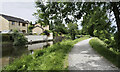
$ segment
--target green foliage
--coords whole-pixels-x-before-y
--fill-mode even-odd
[[[13,45],[18,46],[25,45],[27,41],[27,40],[22,33],[19,33],[16,29],[13,34],[12,35],[12,36],[14,40]]]
[[[23,70],[21,71],[34,70],[64,70],[69,66],[64,67],[64,60],[65,60],[68,53],[74,45],[76,43],[83,40],[88,39],[88,37],[82,37],[84,38],[77,39],[73,41],[74,40],[66,40],[59,43],[57,43],[53,45],[48,47],[49,48],[45,48],[42,50],[38,50],[34,51],[34,54],[32,55],[24,56],[20,58],[22,59],[18,59],[14,61],[15,62],[5,67],[3,70],[14,70],[18,71]]]
[[[40,35],[47,35],[45,33],[41,33]]]
[[[57,32],[62,32],[63,34],[67,34],[68,33],[67,28],[67,26],[66,28],[64,24],[62,24],[55,26],[55,27],[54,31]]]
[[[71,39],[71,36],[68,34],[64,34],[64,37],[67,39]]]
[[[111,37],[115,36],[114,35],[115,30],[115,26],[111,26],[111,21],[109,20],[105,10],[104,9],[106,8],[95,7],[92,12],[91,10],[90,13],[85,15],[83,18],[83,22],[82,23],[83,29],[82,30],[83,32],[92,36],[98,37],[98,38],[102,40],[106,43],[107,43],[108,47],[111,48],[109,47],[116,48],[116,43],[113,37],[113,40]]]
[[[120,52],[120,39],[119,41],[120,37],[120,32],[116,32],[115,35],[114,39],[115,37],[115,43],[117,44],[114,44],[116,49],[116,50]]]
[[[39,35],[36,33],[32,34],[35,35]]]
[[[108,38],[106,39],[110,38],[110,34],[112,34],[110,32],[112,29],[111,25],[110,27],[111,23],[107,17],[107,15],[105,11],[104,12],[104,7],[103,9],[98,7],[97,7],[95,8],[94,9],[94,10],[88,14],[86,14],[83,18],[82,27],[83,25],[83,30],[88,34],[92,36],[96,36],[100,38],[101,39],[103,39]]]
[[[30,25],[28,28],[29,32],[32,32],[33,26],[34,25]]]
[[[49,36],[51,31],[47,30],[46,29],[43,33],[48,36]]]
[[[28,28],[28,33],[31,34],[32,34],[32,30],[34,27],[32,23],[33,22],[28,23],[30,24]]]
[[[76,33],[77,35],[78,25],[77,24],[69,23],[68,26],[68,31],[73,41],[75,38]]]
[[[118,53],[116,53],[112,51],[107,48],[107,44],[104,43],[104,42],[97,38],[90,40],[90,42],[89,42],[93,49],[95,50],[100,54],[110,61],[117,66],[120,67],[120,63],[119,62],[120,58],[120,54]]]
[[[71,22],[73,23],[73,22],[77,23],[76,19],[78,18],[76,18],[70,19],[69,16],[70,15],[74,16],[72,17],[77,17],[73,14],[77,14],[75,13],[77,9],[78,9],[80,8],[76,8],[77,6],[75,8],[75,3],[73,2],[47,2],[46,4],[41,1],[39,1],[39,0],[35,2],[37,10],[36,14],[35,12],[34,15],[35,16],[38,18],[38,23],[41,23],[41,25],[43,21],[46,25],[50,25],[50,30],[56,31],[57,32],[61,32],[65,34],[69,33],[68,32],[66,27],[65,26],[66,23],[67,24]],[[63,24],[64,22],[65,24]],[[80,6],[80,3],[79,4]]]
[[[73,23],[77,23],[78,18],[79,19],[81,19],[82,16],[83,18],[83,24],[82,22],[83,29],[81,30],[81,34],[85,34],[98,37],[103,40],[105,39],[109,39],[106,42],[110,41],[110,37],[112,33],[114,33],[115,28],[113,27],[111,27],[111,21],[112,21],[109,17],[109,20],[107,15],[109,15],[110,18],[113,11],[114,13],[115,18],[114,16],[115,20],[116,18],[117,29],[120,33],[120,23],[119,19],[120,21],[119,14],[120,16],[119,11],[120,5],[119,5],[120,3],[118,2],[113,3],[111,2],[103,3],[105,2],[46,2],[46,3],[42,1],[37,0],[36,3],[37,12],[33,14],[38,18],[38,22],[44,25],[50,25],[50,30],[55,30],[56,32],[69,33],[65,28],[65,26],[62,26],[66,24],[66,25],[71,22]],[[120,42],[116,41],[117,42],[119,42],[115,44],[120,45]],[[74,17],[70,19],[69,16],[70,16]],[[120,38],[116,39],[114,40],[119,40]],[[74,38],[74,37],[75,36],[71,37]],[[62,23],[64,22],[65,24]]]
[[[10,34],[1,34],[2,38],[2,42],[9,42],[13,40],[12,37],[12,35]]]
[[[52,31],[50,30],[44,30],[48,32],[48,33],[52,33]]]

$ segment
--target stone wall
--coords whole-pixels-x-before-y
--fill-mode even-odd
[[[28,42],[33,42],[42,41],[53,40],[53,33],[50,33],[50,36],[44,35],[31,35],[25,36],[28,40]]]

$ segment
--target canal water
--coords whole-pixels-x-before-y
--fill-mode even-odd
[[[2,59],[2,67],[3,67],[13,62],[16,58],[20,58],[22,55],[26,54],[30,54],[34,53],[34,50],[39,50],[44,48],[45,47],[49,46],[53,44],[53,41],[48,41],[50,42],[45,42],[39,43],[31,44],[24,46],[17,46],[7,45],[3,45],[2,48],[2,58],[0,58],[1,61]]]

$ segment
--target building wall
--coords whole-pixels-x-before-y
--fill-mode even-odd
[[[41,28],[37,27],[32,29],[32,30],[33,35],[34,33],[41,34],[43,31]]]
[[[1,16],[0,17],[0,31],[9,30],[9,21],[4,18]]]
[[[23,31],[24,30],[26,34],[27,32],[27,30],[28,28],[26,23],[24,27],[23,24],[24,23],[20,23],[19,25],[19,22],[15,22],[15,24],[12,24],[12,21],[9,21],[10,26],[10,30],[14,31],[13,30]]]
[[[44,30],[49,30],[49,25],[46,26],[42,28],[44,28]]]
[[[42,26],[43,29],[45,30],[49,30],[49,25],[45,26],[46,27]],[[39,22],[38,24],[34,25],[37,26],[41,26]]]
[[[24,30],[26,34],[28,30],[28,27],[26,23],[25,26],[21,26],[24,24],[22,23],[21,22],[19,26],[19,22],[14,22],[14,24],[11,23],[14,21],[9,21],[4,18],[1,16],[0,17],[0,31],[9,30],[15,31],[13,30],[23,31]]]
[[[38,24],[35,24],[35,26],[41,26],[39,22]]]
[[[32,33],[34,34],[35,33],[39,34],[43,33],[43,30],[39,27],[42,25],[39,24],[34,25],[36,26],[40,26],[38,27],[33,28]],[[49,25],[48,25],[44,27],[41,27],[45,30],[49,30]]]

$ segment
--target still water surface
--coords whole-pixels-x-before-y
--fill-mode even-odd
[[[3,67],[13,62],[15,60],[13,59],[19,58],[24,54],[31,54],[35,51],[33,50],[37,50],[38,49],[39,50],[44,48],[45,47],[49,46],[53,44],[53,41],[48,41],[50,42],[44,42],[40,43],[30,44],[26,46],[17,46],[7,45],[3,45],[2,48],[2,58],[1,57],[0,60],[2,59],[2,68]]]

